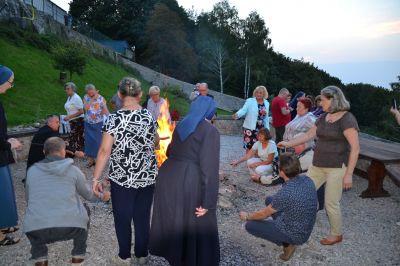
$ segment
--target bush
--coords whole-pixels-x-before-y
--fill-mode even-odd
[[[72,80],[72,75],[75,73],[82,75],[88,60],[88,51],[78,44],[73,42],[71,42],[64,46],[59,46],[53,50],[54,67],[62,71],[68,71],[70,74],[69,79]]]

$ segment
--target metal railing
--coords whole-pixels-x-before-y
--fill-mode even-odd
[[[58,21],[60,23],[64,24],[65,22],[64,18],[67,14],[67,12],[60,7],[54,3],[48,0],[23,0],[23,1],[26,5],[30,5],[34,7],[37,10],[43,12],[48,15],[52,16],[54,20]]]
[[[65,25],[67,24],[66,18],[68,17],[68,13],[63,9],[51,1],[49,0],[22,0],[27,5],[32,6],[38,11],[42,12],[47,15],[51,16],[53,19],[62,24]],[[110,40],[112,39],[91,27],[87,25],[87,23],[79,21],[72,17],[72,25],[73,30],[77,31],[82,34],[87,36],[92,39],[97,40]]]

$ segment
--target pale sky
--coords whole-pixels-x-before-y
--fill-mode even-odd
[[[292,58],[306,60],[331,74],[340,78],[344,83],[357,82],[369,83],[389,88],[389,82],[396,81],[400,71],[400,0],[269,0],[229,0],[230,4],[236,7],[241,18],[245,18],[252,10],[256,10],[263,18],[270,31],[270,36],[274,50]],[[178,0],[179,4],[187,9],[194,8],[198,13],[212,10],[213,5],[219,1],[205,0]],[[54,2],[67,9],[69,0],[54,0]]]

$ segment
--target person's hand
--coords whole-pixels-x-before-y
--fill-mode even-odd
[[[208,212],[208,209],[205,209],[200,206],[201,207],[196,208],[195,215],[196,213],[196,217],[200,217],[204,215]]]
[[[248,217],[249,213],[248,215],[248,212],[240,211],[239,216],[242,221],[246,221]]]
[[[282,141],[278,143],[277,146],[279,148],[289,148],[290,147],[288,142],[284,141]]]
[[[343,190],[346,191],[351,189],[352,187],[352,175],[350,174],[345,174],[345,176],[343,178]]]
[[[240,163],[237,161],[233,161],[229,164],[233,167],[235,167]]]
[[[14,138],[11,138],[7,140],[11,145],[11,149],[18,149],[22,148],[23,144],[18,140]]]
[[[103,193],[103,197],[100,199],[105,202],[109,201],[111,197],[111,193],[107,191]]]
[[[93,181],[92,189],[95,194],[97,197],[101,197],[101,195],[103,192],[103,187],[102,183],[98,180],[94,178]]]
[[[236,120],[238,119],[238,117],[236,113],[232,115],[232,118]]]
[[[399,110],[395,109],[396,108],[391,107],[390,112],[395,116],[400,114]]]
[[[65,121],[66,121],[70,120],[69,116],[66,116],[62,119]]]
[[[84,152],[80,151],[75,151],[74,155],[76,156],[74,157],[80,158],[84,158],[85,154]]]

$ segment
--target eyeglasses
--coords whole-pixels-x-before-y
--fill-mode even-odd
[[[10,88],[14,87],[14,82],[10,82],[9,80],[6,81],[10,84]]]

